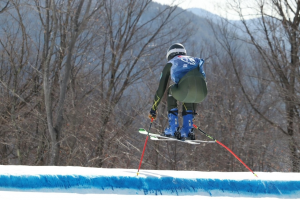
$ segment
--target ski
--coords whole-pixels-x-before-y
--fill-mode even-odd
[[[211,141],[195,140],[179,140],[175,138],[173,138],[162,136],[158,134],[153,133],[149,133],[149,134],[151,140],[162,141],[176,141],[190,144],[194,144],[209,143],[215,143],[215,141]],[[148,133],[145,129],[141,128],[139,129],[139,133],[146,135],[148,134]]]
[[[215,141],[211,141],[197,140],[179,140],[175,138],[163,137],[150,136],[151,141],[152,140],[163,141],[173,141],[186,142],[201,143],[215,143]]]

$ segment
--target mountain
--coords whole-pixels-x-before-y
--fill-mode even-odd
[[[204,9],[200,8],[190,8],[186,10],[190,12],[191,12],[196,15],[202,18],[206,18],[211,19],[214,21],[216,21],[222,19],[222,17],[218,15],[212,13]]]

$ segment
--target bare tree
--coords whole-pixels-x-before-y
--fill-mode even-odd
[[[68,84],[70,79],[70,74],[74,66],[72,63],[72,57],[74,52],[74,48],[79,36],[83,33],[87,24],[93,15],[99,10],[101,3],[97,2],[95,9],[92,9],[92,0],[86,1],[82,0],[78,2],[72,1],[67,1],[66,10],[63,10],[60,6],[65,4],[65,1],[58,1],[58,2],[50,0],[46,2],[45,8],[41,7],[41,3],[36,0],[36,6],[39,12],[41,22],[44,28],[44,41],[45,45],[43,51],[43,59],[42,63],[43,67],[43,82],[45,98],[45,104],[47,116],[47,121],[51,142],[51,149],[49,165],[54,165],[58,164],[60,140],[60,137],[62,129],[64,108]],[[51,61],[55,50],[61,51],[61,55],[58,59],[58,67],[61,71],[59,85],[59,94],[56,115],[54,119],[52,115],[53,108],[51,92],[53,89],[51,84],[50,73]],[[60,31],[61,37],[61,48],[56,49],[56,38]],[[62,19],[60,25],[58,19]],[[62,63],[64,59],[66,63]]]
[[[0,2],[2,6],[3,2],[4,4],[0,11],[0,14],[4,12],[5,10],[9,8],[9,4],[10,2],[9,1],[5,1],[1,0]]]
[[[97,166],[102,166],[105,152],[106,138],[111,134],[108,134],[114,125],[110,122],[116,109],[122,110],[127,113],[124,108],[119,107],[121,98],[125,95],[128,95],[129,89],[135,88],[147,74],[155,71],[161,63],[162,57],[161,50],[174,38],[188,37],[187,31],[181,33],[173,28],[171,28],[171,23],[174,18],[177,7],[171,7],[167,6],[160,10],[155,9],[151,0],[139,1],[125,0],[121,4],[117,1],[105,1],[103,9],[103,28],[103,37],[99,44],[100,49],[102,49],[100,71],[101,83],[99,83],[99,94],[101,105],[101,125],[97,137],[98,144],[96,154],[98,158],[97,162]],[[142,17],[146,12],[151,13],[146,17]],[[131,115],[129,112],[127,115]]]
[[[257,10],[257,14],[260,18],[255,20],[253,24],[245,19],[243,13],[242,5],[240,1],[234,1],[232,6],[238,13],[244,26],[244,30],[248,37],[247,42],[253,45],[260,54],[260,58],[263,62],[261,66],[267,74],[267,79],[257,79],[260,83],[268,81],[272,90],[277,92],[279,103],[277,109],[281,111],[284,106],[284,110],[281,115],[285,122],[284,124],[277,122],[273,116],[266,115],[252,100],[246,91],[246,85],[241,84],[243,92],[251,106],[265,121],[279,130],[285,135],[288,140],[288,147],[290,151],[290,156],[292,163],[292,171],[297,172],[300,170],[299,153],[298,155],[299,147],[299,114],[299,39],[299,26],[300,20],[299,16],[300,6],[300,1],[276,0],[268,1],[257,1],[256,7],[252,8]],[[241,79],[239,73],[235,71],[237,77]]]
[[[2,164],[57,165],[73,165],[107,167],[135,167],[140,157],[141,149],[145,138],[136,134],[138,128],[148,123],[146,116],[154,94],[145,90],[155,90],[160,71],[165,63],[165,51],[172,42],[187,42],[195,27],[190,27],[190,21],[183,16],[184,11],[174,6],[158,6],[150,0],[138,1],[131,0],[109,1],[81,1],[51,0],[41,1],[37,0],[15,1],[11,0],[5,12],[1,13],[2,33],[0,49],[1,113],[0,152]],[[189,169],[183,153],[179,153],[184,145],[149,144],[149,150],[155,154],[155,160],[150,153],[145,158],[146,166],[158,169],[168,168],[177,169]],[[162,115],[156,129],[162,129],[166,121],[166,115],[161,111]],[[178,30],[178,26],[185,27]]]

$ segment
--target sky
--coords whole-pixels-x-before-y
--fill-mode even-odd
[[[179,3],[179,6],[185,9],[190,8],[201,8],[206,10],[214,14],[220,15],[221,16],[230,20],[239,20],[239,17],[235,11],[230,8],[230,4],[234,2],[233,0],[154,0],[154,1],[162,4],[166,4],[168,5],[175,1],[175,3]],[[253,14],[251,14],[250,9],[246,9],[246,7],[252,7],[254,2],[255,4],[255,0],[236,0],[242,2],[244,14],[245,14],[247,19],[252,18],[254,18]]]

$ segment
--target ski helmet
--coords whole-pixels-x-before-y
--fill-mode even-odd
[[[176,44],[171,45],[168,50],[167,53],[166,57],[168,61],[172,59],[174,57],[178,55],[187,55],[186,52],[186,51],[183,45],[179,43],[174,43]]]

